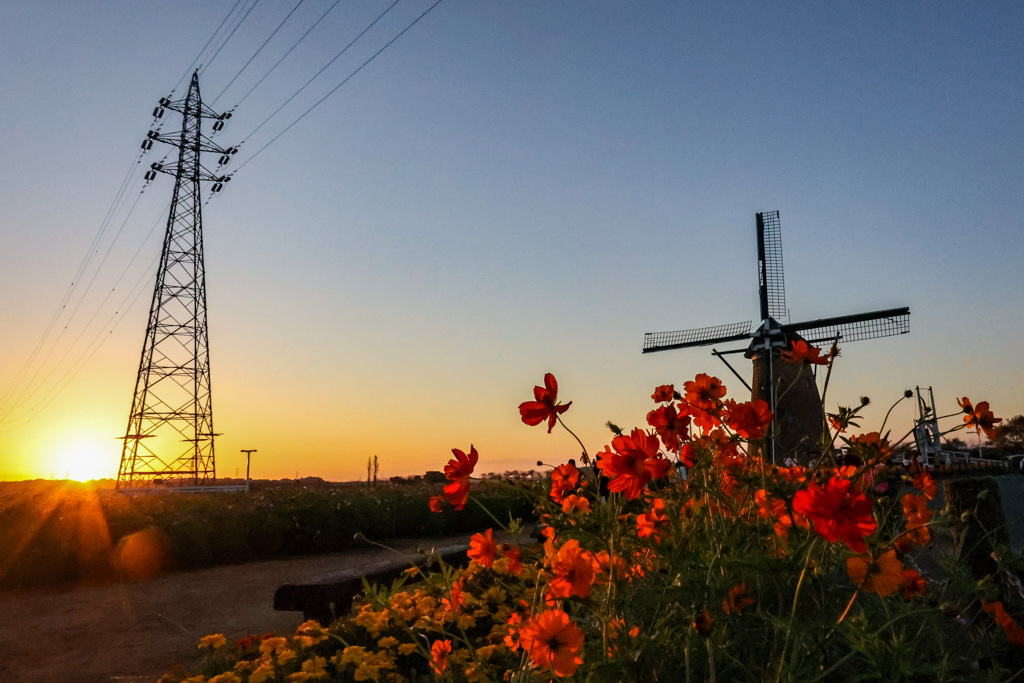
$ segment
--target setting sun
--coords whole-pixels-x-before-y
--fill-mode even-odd
[[[119,458],[119,443],[112,439],[101,439],[97,437],[77,436],[61,442],[53,451],[51,468],[53,476],[79,481],[85,481],[102,478],[116,478]]]

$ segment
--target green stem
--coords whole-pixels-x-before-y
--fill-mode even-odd
[[[582,449],[582,461],[584,465],[589,464],[589,458],[587,450],[585,446],[577,435],[569,428],[565,425],[560,416],[556,415],[556,419],[561,426],[573,436]]]
[[[804,563],[794,595],[790,618],[787,626],[785,638],[783,644],[783,650],[780,656],[779,667],[776,682],[780,681],[783,673],[786,653],[788,649],[792,626],[795,619],[795,615],[803,581],[806,575],[815,543],[813,540],[808,548]]]
[[[495,517],[491,511],[478,500],[475,497],[469,496],[469,500],[471,500],[485,512],[503,531],[507,532],[509,531],[507,527]]]

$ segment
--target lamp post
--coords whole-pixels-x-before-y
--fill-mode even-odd
[[[241,449],[240,453],[241,452],[247,454],[246,483],[246,491],[248,492],[250,488],[250,468],[251,454],[258,451],[255,449]]]

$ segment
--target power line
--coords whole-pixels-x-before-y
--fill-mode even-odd
[[[439,4],[443,0],[435,0],[435,2],[422,13],[411,23],[382,47],[331,90],[304,112],[294,121],[236,168],[236,172],[249,163],[272,144],[339,89],[414,26]],[[264,125],[260,124],[257,130]]]
[[[233,36],[238,29],[256,6],[259,4],[260,0],[255,0],[249,8],[220,45],[204,66],[208,68],[214,61]]]
[[[237,8],[241,4],[242,0],[237,0],[210,37],[205,45],[203,46],[172,90],[172,94],[180,86],[183,81],[191,75],[195,66],[202,55],[209,46],[228,20],[234,13]]]
[[[215,104],[218,99],[224,94],[259,54],[263,49],[305,1],[306,0],[300,0],[292,9],[247,61],[216,97],[211,100],[211,105]]]
[[[235,106],[236,108],[263,82],[320,23],[342,0],[336,0],[317,20],[266,73],[254,86],[239,99]]]
[[[329,61],[315,74],[262,122],[245,137],[246,140],[253,135],[265,125],[317,78],[352,46],[398,4],[402,0],[395,0],[389,6],[368,25],[339,52]]]

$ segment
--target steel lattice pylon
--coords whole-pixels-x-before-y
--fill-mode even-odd
[[[165,485],[198,485],[215,480],[214,437],[203,243],[201,182],[212,181],[217,191],[225,179],[208,173],[201,164],[202,153],[219,153],[222,166],[236,149],[221,149],[202,134],[202,119],[218,119],[213,128],[222,129],[225,115],[217,115],[202,105],[196,72],[184,99],[175,101],[164,98],[154,114],[160,118],[166,108],[183,116],[180,137],[165,136],[151,130],[142,148],[148,151],[155,140],[178,148],[178,164],[154,164],[145,177],[151,182],[157,171],[174,175],[175,183],[128,425],[125,435],[117,482],[118,489],[134,489]]]

